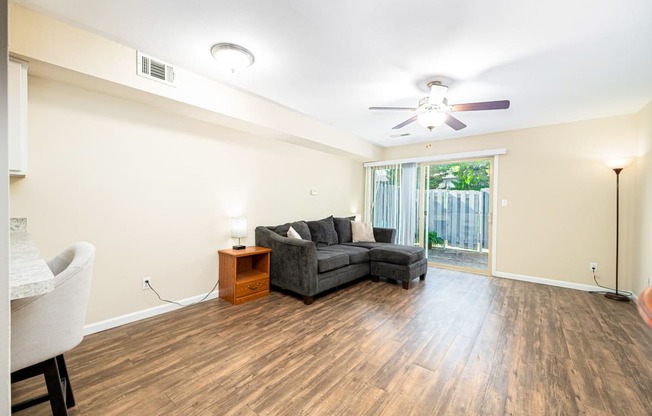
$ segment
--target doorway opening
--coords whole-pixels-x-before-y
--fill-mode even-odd
[[[477,159],[463,161],[430,163],[421,165],[419,209],[424,215],[420,216],[418,240],[425,249],[429,263],[433,266],[490,275],[492,203],[492,159]]]

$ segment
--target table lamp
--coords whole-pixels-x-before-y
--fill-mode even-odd
[[[236,217],[231,219],[231,237],[238,238],[238,244],[231,247],[235,250],[239,250],[247,248],[240,243],[240,239],[247,236],[247,221],[246,217]]]

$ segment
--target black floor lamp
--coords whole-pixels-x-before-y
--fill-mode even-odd
[[[619,247],[619,177],[620,173],[623,169],[623,167],[614,167],[613,169],[616,174],[616,239],[615,278],[615,292],[607,292],[604,296],[612,300],[628,302],[631,299],[627,296],[619,293],[618,286],[618,269]]]

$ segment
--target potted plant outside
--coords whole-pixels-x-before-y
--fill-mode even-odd
[[[434,247],[439,246],[443,246],[444,242],[443,238],[442,238],[438,236],[436,231],[432,231],[428,232],[428,249],[432,249]]]

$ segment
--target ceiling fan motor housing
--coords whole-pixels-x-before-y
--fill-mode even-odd
[[[444,101],[446,94],[448,90],[448,86],[443,85],[438,81],[434,81],[427,84],[430,89],[429,102],[431,104],[440,104]]]

